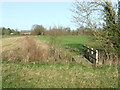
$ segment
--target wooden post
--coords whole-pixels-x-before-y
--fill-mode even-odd
[[[96,64],[98,64],[98,50],[96,50]]]
[[[87,48],[87,57],[89,61],[89,57],[90,51],[88,45]]]
[[[93,48],[91,48],[91,54],[93,54]]]

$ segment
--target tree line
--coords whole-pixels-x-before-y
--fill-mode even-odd
[[[44,28],[44,26],[40,25],[33,25],[32,27],[31,34],[34,35],[42,35],[53,36],[57,36],[70,35],[93,35],[93,34],[95,31],[91,28],[92,29],[84,27],[80,27],[75,30],[71,30],[71,28],[67,27],[57,26],[59,27],[55,26],[52,28],[51,27],[48,29]]]
[[[19,35],[20,34],[20,30],[19,32],[16,28],[16,30],[8,28],[2,27],[4,28],[0,28],[1,35]]]
[[[84,27],[80,27],[75,30],[71,30],[71,28],[67,27],[57,26],[59,27],[55,26],[52,28],[51,27],[48,29],[47,30],[44,26],[40,25],[33,25],[31,30],[25,30],[20,31],[8,28],[4,28],[4,27],[0,29],[1,31],[1,35],[23,35],[20,33],[23,33],[25,31],[27,34],[27,32],[31,32],[30,36],[31,35],[39,35],[54,36],[58,36],[73,35],[93,35],[93,34],[95,31],[89,28]]]

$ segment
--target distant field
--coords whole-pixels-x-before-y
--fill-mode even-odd
[[[42,40],[51,41],[52,38],[55,38],[56,41],[57,39],[57,43],[61,44],[62,45],[75,44],[83,44],[81,45],[86,44],[92,46],[96,45],[94,44],[95,43],[91,41],[95,38],[92,36],[63,36],[53,37],[51,38],[52,37],[47,36],[38,36],[37,39]],[[92,43],[91,44],[91,42],[92,42]]]
[[[35,37],[39,40],[54,42],[54,43],[63,47],[64,46],[69,46],[69,47],[78,49],[80,52],[76,52],[82,54],[83,52],[82,53],[83,47],[83,45],[87,45],[91,47],[96,48],[99,46],[99,43],[96,43],[94,39],[96,37],[92,36],[61,36],[55,37],[41,36],[37,36],[39,37]]]
[[[118,86],[118,74],[117,67],[115,66],[104,66],[96,68],[84,66],[82,63],[68,63],[64,64],[58,63],[50,64],[52,63],[37,63],[37,62],[33,64],[32,63],[12,62],[8,62],[4,61],[2,65],[2,86],[4,88],[117,88]]]
[[[7,38],[18,37],[22,37],[24,36],[16,35],[4,35],[0,36],[0,38]]]
[[[97,46],[95,42],[93,41],[94,37],[92,36],[59,36],[55,37],[45,36],[39,36],[35,37],[39,40],[50,41],[52,41],[54,39],[56,42],[57,43],[61,45],[75,45],[73,44],[77,45],[75,44],[86,45],[93,46]],[[5,35],[7,36],[0,36],[0,38],[5,38],[18,37],[24,37],[26,36],[13,35],[14,36],[10,35],[12,36],[8,35],[9,36]]]

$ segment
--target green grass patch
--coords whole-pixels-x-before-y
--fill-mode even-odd
[[[74,62],[64,64],[62,63],[42,63],[38,62],[32,63],[14,62],[4,61],[2,63],[2,87],[5,88],[117,88],[118,86],[118,74],[117,67],[115,66],[107,66],[99,67],[93,68],[95,67],[89,67],[85,66],[81,63],[72,63]]]
[[[89,44],[87,43],[91,41],[89,40],[93,40],[91,39],[95,37],[91,36],[58,36],[56,37],[52,37],[52,38],[56,38],[54,39],[61,42],[57,42],[62,45],[73,44],[83,44],[81,45],[85,44]],[[50,36],[38,36],[37,39],[40,40],[51,41],[51,38]]]
[[[2,35],[1,34],[0,39],[3,38],[7,38],[18,37],[22,37],[24,36],[16,35]]]
[[[71,51],[72,52],[76,54],[83,54],[82,49],[83,51],[83,45],[87,45],[91,47],[97,47],[97,45],[94,40],[95,37],[93,36],[59,36],[55,37],[45,36],[39,36],[35,38],[37,38],[37,40],[39,40],[48,41],[56,44],[63,47],[66,46],[70,47],[71,48],[77,48],[75,49],[79,50],[79,52]]]

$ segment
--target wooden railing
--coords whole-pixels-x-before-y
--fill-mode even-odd
[[[92,48],[88,48],[90,47],[84,45],[83,47],[84,49],[83,48],[84,56],[84,57],[90,61],[91,63],[96,64],[98,63],[98,50]]]
[[[84,45],[83,47],[84,57],[90,61],[92,63],[97,66],[102,65],[109,64],[110,65],[119,63],[118,62],[118,57],[113,53],[109,53],[109,51],[105,51],[105,50],[101,48],[102,49],[98,48],[100,49],[94,49]]]

